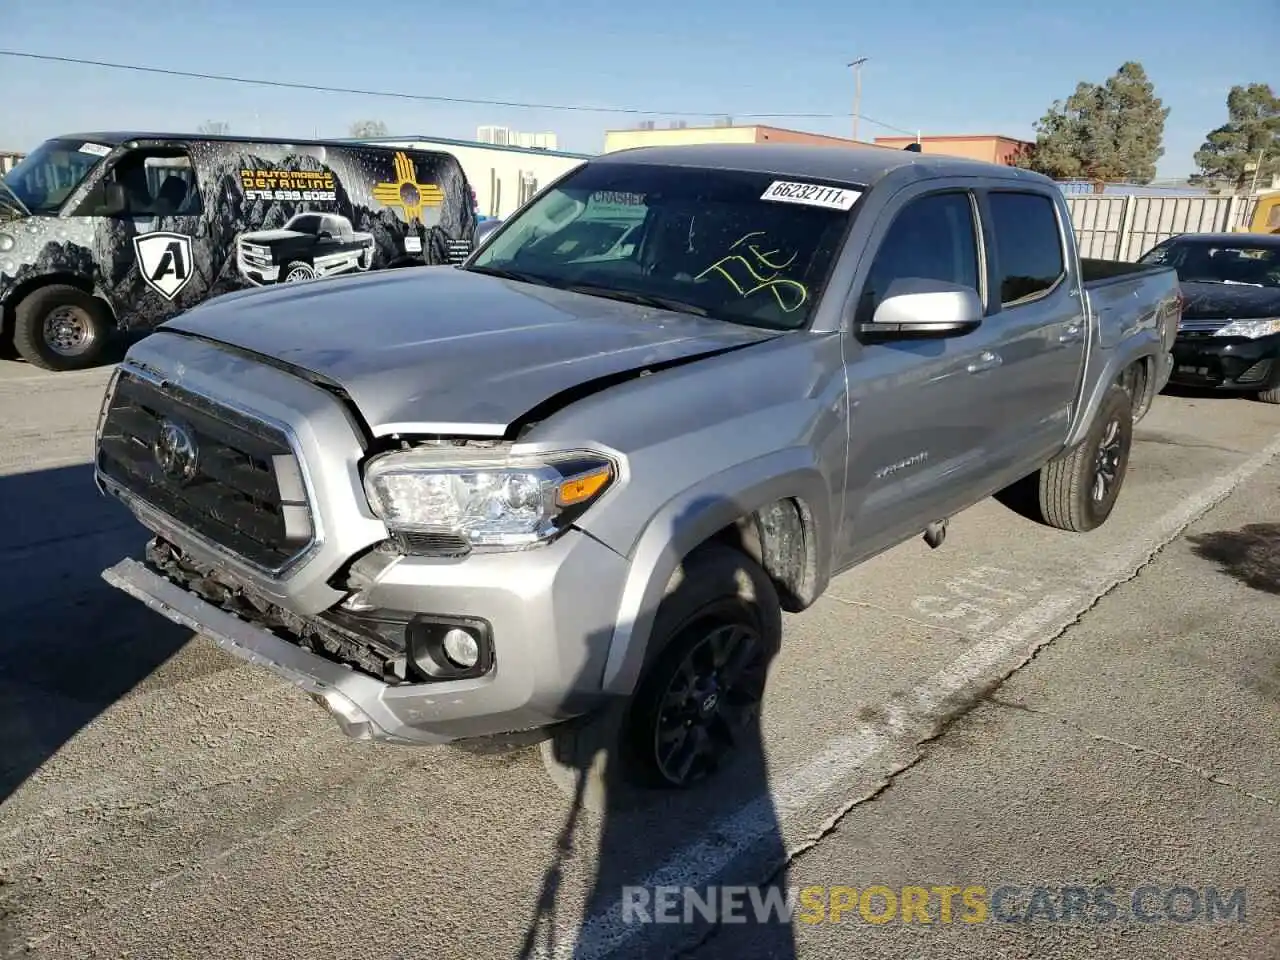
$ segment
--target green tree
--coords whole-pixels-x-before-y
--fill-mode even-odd
[[[1280,175],[1280,99],[1268,84],[1234,85],[1226,97],[1228,121],[1207,134],[1204,144],[1194,155],[1194,161],[1201,170],[1196,179],[1202,181],[1227,180],[1238,189],[1246,189],[1255,181],[1268,184],[1272,176]]]
[[[368,139],[388,136],[388,128],[384,122],[376,120],[360,120],[352,124],[349,129],[350,136],[355,139]]]
[[[1163,131],[1170,110],[1163,106],[1141,64],[1133,61],[1125,63],[1101,85],[1081,81],[1066,101],[1056,101],[1036,125],[1036,143],[1016,160],[1019,165],[1059,179],[1126,180],[1148,183],[1155,177],[1157,162],[1163,154]]]

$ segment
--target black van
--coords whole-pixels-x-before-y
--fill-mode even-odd
[[[292,282],[388,267],[460,263],[471,250],[476,222],[472,193],[459,162],[450,154],[346,142],[297,141],[118,132],[67,135],[46,141],[0,180],[0,297],[5,335],[27,361],[49,370],[81,369],[98,362],[111,329],[147,330],[207,298],[249,286]]]

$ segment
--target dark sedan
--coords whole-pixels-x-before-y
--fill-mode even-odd
[[[1174,367],[1170,383],[1252,394],[1267,402],[1280,404],[1280,235],[1224,234],[1185,234],[1163,241],[1139,259],[1139,263],[1172,266],[1177,271],[1184,300],[1182,318],[1174,348]]]

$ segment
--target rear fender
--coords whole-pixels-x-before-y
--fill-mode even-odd
[[[1149,362],[1151,366],[1145,379],[1147,392],[1152,391],[1160,379],[1159,372],[1168,363],[1163,354],[1162,338],[1159,329],[1149,328],[1140,331],[1109,350],[1094,349],[1091,353],[1089,374],[1085,379],[1086,391],[1083,396],[1081,405],[1066,444],[1067,449],[1074,448],[1086,438],[1104,398],[1110,387],[1120,382],[1125,371],[1134,363]],[[1139,399],[1139,410],[1147,401]]]
[[[730,468],[703,481],[667,502],[648,523],[632,551],[630,569],[622,595],[602,679],[604,692],[628,696],[636,685],[646,661],[655,613],[684,556],[722,530],[774,501],[792,498],[804,504],[806,549],[814,583],[804,593],[815,597],[824,590],[830,575],[831,494],[811,452],[802,448],[788,448]]]

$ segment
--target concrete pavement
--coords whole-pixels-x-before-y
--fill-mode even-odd
[[[1162,397],[1141,427],[1119,509],[1104,529],[1082,538],[1033,525],[991,501],[954,519],[947,543],[935,552],[916,542],[900,547],[832,583],[831,591],[808,613],[787,620],[783,655],[775,663],[762,735],[765,763],[747,763],[713,787],[604,817],[573,810],[545,777],[535,753],[489,758],[347,742],[301,693],[194,640],[99,581],[98,571],[137,548],[144,536],[117,505],[98,498],[89,481],[90,436],[106,374],[36,375],[0,364],[0,431],[20,440],[0,448],[0,957],[361,957],[659,956],[708,936],[702,950],[716,957],[742,933],[622,922],[623,886],[761,882],[788,861],[804,882],[855,885],[878,876],[903,884],[930,873],[937,883],[1071,877],[1069,866],[1107,867],[1125,880],[1142,877],[1150,841],[1082,849],[1073,863],[1060,820],[1108,814],[1101,824],[1132,837],[1170,836],[1158,802],[1127,806],[1143,764],[1176,767],[1078,732],[1110,716],[1122,725],[1148,711],[1147,729],[1129,731],[1170,757],[1182,757],[1156,735],[1213,708],[1229,720],[1206,730],[1204,769],[1241,778],[1251,792],[1275,800],[1275,689],[1223,680],[1210,694],[1166,677],[1170,695],[1127,702],[1160,663],[1135,657],[1132,643],[1151,656],[1151,634],[1219,620],[1211,604],[1236,584],[1204,559],[1194,582],[1213,583],[1112,607],[1180,548],[1184,527],[1238,508],[1247,523],[1275,517],[1274,501],[1232,492],[1276,485],[1280,410],[1250,401]],[[1025,938],[959,929],[950,941],[914,940],[892,923],[841,937],[828,925],[793,924],[780,942],[753,927],[755,947],[773,943],[780,956],[858,956],[871,940],[904,956],[1021,955],[1032,947],[1076,949],[1083,941],[1060,927],[1035,927]],[[1170,878],[1205,883],[1248,875],[1251,922],[1256,937],[1263,868],[1275,864],[1275,807],[1190,774],[1215,805],[1214,835],[1204,821],[1182,821],[1237,872],[1169,860]],[[1028,689],[1023,701],[1008,696],[1043,671],[1078,631],[1111,610],[1076,671],[1047,676],[1040,700]],[[1213,642],[1219,661],[1265,681],[1266,646],[1225,633]],[[1239,717],[1251,717],[1255,767],[1245,770],[1243,746],[1232,747]],[[1011,819],[982,818],[984,803],[1013,805]],[[1243,692],[1271,689],[1272,715]],[[925,846],[955,853],[927,864]],[[1252,842],[1253,859],[1232,852]]]
[[[848,910],[802,913],[793,926],[796,954],[806,958],[1133,958],[1274,958],[1280,943],[1280,525],[1280,466],[1273,464],[1245,483],[1126,583],[1120,585],[923,750],[920,759],[873,799],[854,807],[815,845],[792,859],[784,881],[795,888],[843,886]],[[725,923],[693,955],[703,957],[768,957],[777,944]],[[958,896],[948,924],[936,888],[984,888],[985,920],[969,924]],[[899,900],[893,919],[878,923],[864,920],[862,895],[873,886],[887,887]],[[912,885],[930,890],[923,909],[904,923],[901,890]],[[1085,908],[1069,914],[1063,887],[1086,890]],[[875,920],[891,912],[883,892],[869,900],[865,912]],[[1109,886],[1114,919],[1095,900]],[[1033,910],[1036,887],[1049,891]],[[1210,921],[1213,894],[1222,907]]]

